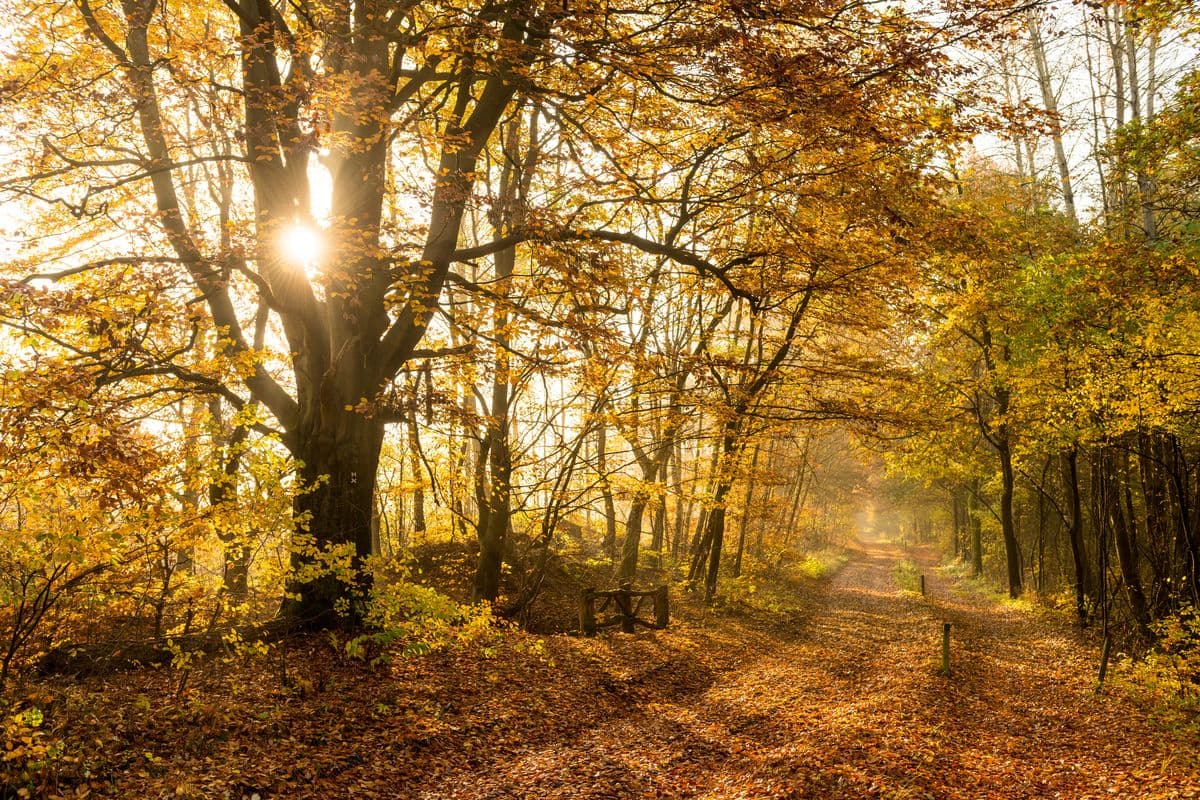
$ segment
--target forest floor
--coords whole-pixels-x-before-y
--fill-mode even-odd
[[[171,698],[172,672],[144,670],[77,685],[58,726],[77,779],[38,790],[46,795],[201,798],[531,798],[1143,798],[1200,797],[1199,746],[1186,734],[1164,728],[1120,690],[1094,691],[1098,652],[1054,615],[999,601],[936,567],[934,552],[875,540],[854,545],[848,564],[832,578],[793,586],[787,608],[704,611],[686,608],[669,631],[585,638],[509,636],[489,650],[451,649],[377,668],[346,662],[320,641],[294,643],[284,655],[198,669],[184,698]],[[927,598],[898,586],[896,564],[905,558],[927,577]],[[941,622],[952,623],[952,675],[939,675]]]

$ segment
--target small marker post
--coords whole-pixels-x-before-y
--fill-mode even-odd
[[[919,581],[920,587],[920,592],[922,596],[926,596],[926,586],[925,575],[921,573]]]
[[[947,622],[942,625],[942,662],[941,673],[946,676],[950,676],[950,638],[951,624]]]

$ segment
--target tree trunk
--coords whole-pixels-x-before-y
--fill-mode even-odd
[[[673,443],[668,443],[667,460],[659,467],[657,482],[658,487],[662,487],[662,491],[658,492],[652,529],[651,549],[659,555],[659,563],[661,567],[661,558],[664,548],[667,523],[666,517],[667,495],[665,489],[669,472],[669,463],[673,454]]]
[[[407,442],[410,460],[411,478],[414,488],[412,493],[413,515],[412,522],[413,538],[423,540],[426,529],[425,498],[420,439],[416,407],[415,384],[412,388],[413,395],[410,399],[409,411],[406,421]]]
[[[951,491],[951,498],[952,524],[951,528],[952,548],[952,556],[955,561],[959,560],[960,552],[961,511],[960,506],[960,499],[957,491]]]
[[[715,596],[724,537],[726,516],[725,509],[729,492],[732,487],[737,446],[737,423],[726,426],[721,446],[714,454],[714,471],[715,487],[712,499],[712,507],[708,512],[703,534],[694,553],[688,580],[693,586],[703,574],[705,583],[704,602],[711,602]]]
[[[633,494],[626,522],[626,531],[622,544],[621,558],[618,571],[618,577],[623,580],[631,580],[636,577],[639,551],[642,533],[642,522],[649,497],[644,485]]]
[[[1195,515],[1197,511],[1192,477],[1187,458],[1176,436],[1172,434],[1169,438],[1171,452],[1169,473],[1178,511],[1176,523],[1176,550],[1180,562],[1181,584],[1185,586],[1189,597],[1180,599],[1200,608],[1200,545]]]
[[[1131,612],[1140,632],[1144,637],[1149,638],[1150,617],[1138,563],[1135,521],[1132,512],[1132,499],[1127,473],[1126,456],[1118,454],[1113,446],[1109,445],[1102,449],[1102,462],[1105,510],[1113,535],[1113,540]]]
[[[671,542],[671,553],[673,557],[678,555],[679,549],[686,526],[690,520],[691,510],[690,501],[686,506],[683,494],[682,441],[677,437],[672,446],[674,452],[671,461],[672,480],[675,497]]]
[[[372,519],[377,466],[384,433],[384,423],[353,410],[330,409],[313,431],[303,439],[299,473],[301,489],[294,503],[294,513],[300,522],[292,557],[293,574],[283,612],[293,625],[302,628],[324,628],[342,624],[356,625],[362,611],[361,604],[369,585],[366,577],[358,572],[363,557],[372,551]],[[338,565],[352,568],[349,578],[335,569]]]
[[[507,348],[507,336],[503,332],[507,324],[507,313],[497,310],[495,324],[497,345],[487,437],[488,451],[489,492],[481,507],[477,527],[479,550],[477,565],[472,591],[472,602],[493,601],[498,597],[502,562],[511,520],[511,488],[512,470],[510,440],[509,358]]]
[[[980,504],[977,495],[979,488],[979,480],[974,480],[974,487],[969,499],[967,510],[971,535],[971,552],[972,574],[977,577],[983,574],[982,553],[982,524]]]
[[[472,601],[494,601],[499,593],[501,569],[512,521],[512,411],[509,315],[506,303],[516,265],[516,245],[500,249],[493,258],[495,278],[493,290],[499,298],[491,311],[494,348],[494,369],[492,379],[492,400],[488,424],[490,488],[486,517],[477,527],[480,549],[472,593]],[[537,123],[538,113],[535,107],[529,113],[528,147],[522,150],[521,114],[514,114],[503,132],[503,158],[497,201],[491,212],[491,222],[497,236],[504,236],[523,222],[523,207],[531,174],[538,155]]]
[[[1052,85],[1052,78],[1049,68],[1044,43],[1042,39],[1036,11],[1031,8],[1027,17],[1031,48],[1039,86],[1042,95],[1044,108],[1049,113],[1050,132],[1059,176],[1060,188],[1066,214],[1071,223],[1073,229],[1078,228],[1078,220],[1069,165],[1064,145],[1061,120],[1058,111],[1057,97]]]
[[[786,529],[784,533],[784,548],[788,546],[795,531],[800,510],[803,506],[809,485],[806,481],[808,466],[807,460],[808,446],[808,441],[806,440],[800,465],[795,481],[795,485]]]
[[[738,541],[733,570],[734,577],[740,577],[747,529],[752,508],[756,481],[757,466],[761,452],[760,444],[755,444],[750,466],[750,470],[747,482],[746,494],[739,526]]]
[[[600,490],[605,512],[605,529],[604,548],[609,557],[616,559],[616,528],[617,524],[615,503],[609,480],[607,465],[607,428],[605,423],[602,419],[597,426],[597,471],[599,476]]]
[[[1000,439],[1000,454],[1002,477],[1001,508],[1001,524],[1006,556],[1008,590],[1010,597],[1015,598],[1020,596],[1023,586],[1023,582],[1020,547],[1016,535],[1013,514],[1013,501],[1015,480],[1010,443],[1006,435]]]
[[[1068,515],[1068,538],[1070,543],[1074,573],[1076,612],[1081,624],[1086,627],[1088,621],[1088,612],[1086,602],[1086,596],[1090,589],[1085,548],[1083,540],[1081,503],[1078,476],[1078,448],[1073,445],[1060,455],[1060,468]]]

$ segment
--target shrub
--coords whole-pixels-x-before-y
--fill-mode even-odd
[[[1156,699],[1194,708],[1200,706],[1200,611],[1188,605],[1171,616],[1154,623],[1153,630],[1158,638],[1155,648],[1140,661],[1130,665],[1131,678],[1143,690],[1147,691]]]
[[[433,589],[411,582],[405,569],[392,562],[376,562],[372,568],[374,576],[370,598],[362,616],[369,632],[351,639],[345,645],[346,655],[374,665],[387,662],[391,648],[399,647],[403,656],[419,655],[456,644],[483,644],[486,655],[499,634],[499,626],[490,605],[483,603],[475,605],[462,604]]]
[[[3,723],[3,755],[0,761],[0,794],[7,797],[27,798],[41,795],[53,785],[64,751],[64,743],[49,736],[45,730],[43,712],[34,705],[22,710],[6,714]]]

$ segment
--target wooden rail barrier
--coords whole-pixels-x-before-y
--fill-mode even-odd
[[[619,625],[622,632],[633,633],[638,624],[652,629],[665,629],[669,622],[669,607],[667,586],[660,586],[650,590],[636,591],[627,583],[615,590],[601,591],[589,587],[581,592],[579,606],[580,627],[585,635],[592,636],[598,630]],[[653,621],[640,618],[638,614],[647,599],[652,599],[654,616]],[[598,621],[598,616],[611,607],[615,610],[616,615],[608,619]]]

